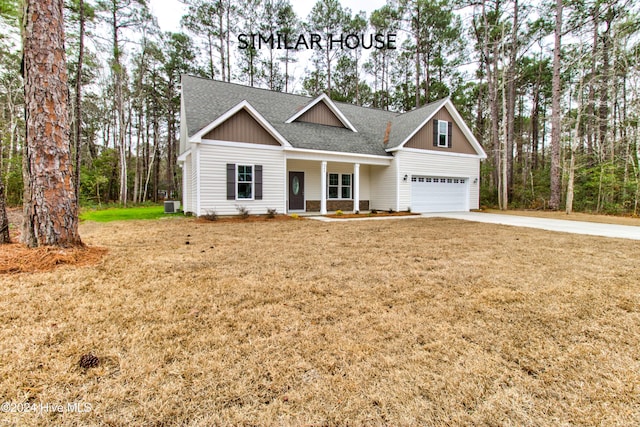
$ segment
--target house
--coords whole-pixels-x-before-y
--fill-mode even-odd
[[[324,94],[314,98],[250,87],[184,75],[182,81],[180,153],[178,161],[183,171],[183,210],[201,216],[213,210],[220,215],[235,215],[242,206],[254,214],[262,214],[273,208],[281,213],[309,212],[386,210],[424,212],[466,211],[478,208],[480,162],[486,154],[449,99],[444,99],[402,114],[335,102]]]

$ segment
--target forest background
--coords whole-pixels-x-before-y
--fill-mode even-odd
[[[638,131],[640,108],[640,4],[632,1],[554,0],[523,4],[499,0],[395,0],[369,13],[349,9],[336,0],[318,0],[307,16],[299,16],[288,0],[185,0],[179,32],[162,32],[147,0],[66,0],[65,18],[71,118],[71,140],[78,197],[84,206],[114,202],[124,205],[180,197],[180,170],[176,163],[179,137],[180,75],[185,73],[252,86],[314,96],[324,92],[334,100],[400,112],[449,96],[489,155],[481,168],[481,205],[504,208],[559,209],[638,215],[640,192]],[[21,1],[0,0],[0,174],[9,206],[23,203],[24,92],[21,71]],[[306,51],[237,48],[239,33],[338,34],[398,33],[397,49],[342,49]]]

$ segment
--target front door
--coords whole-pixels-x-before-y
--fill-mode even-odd
[[[289,211],[305,211],[304,183],[304,172],[289,172]]]

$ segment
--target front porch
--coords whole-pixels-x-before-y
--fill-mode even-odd
[[[292,213],[313,213],[323,215],[333,211],[354,212],[369,211],[371,206],[371,175],[374,165],[357,162],[295,159],[286,159],[286,178],[287,212]]]

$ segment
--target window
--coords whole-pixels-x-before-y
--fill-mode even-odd
[[[253,188],[254,184],[253,175],[253,166],[245,165],[237,165],[237,199],[253,199]]]
[[[263,200],[263,165],[244,165],[229,163],[226,166],[226,186],[227,200]]]
[[[330,173],[328,181],[328,199],[352,199],[352,175],[348,174],[344,174]]]
[[[449,146],[448,135],[448,123],[447,121],[439,120],[438,123],[438,147],[447,147]]]

